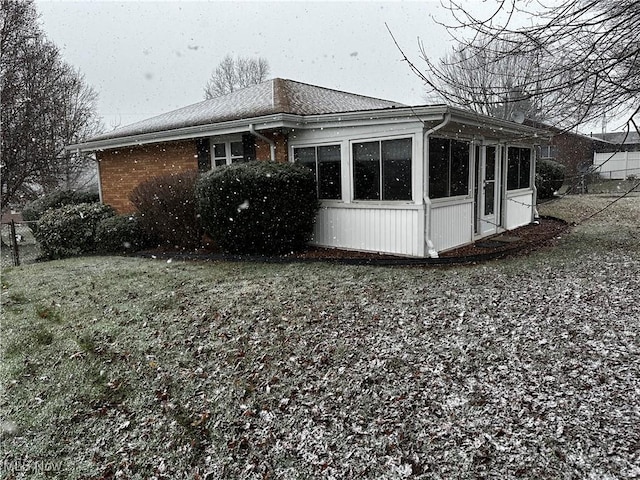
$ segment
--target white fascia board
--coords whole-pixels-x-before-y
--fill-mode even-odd
[[[186,127],[178,129],[86,142],[65,147],[66,151],[77,151],[84,152],[126,147],[204,137],[235,134],[248,132],[250,123],[258,130],[280,128],[307,129],[356,126],[421,122],[425,126],[429,123],[441,121],[445,113],[452,113],[451,123],[463,123],[483,128],[489,128],[508,135],[530,135],[541,139],[546,139],[540,130],[532,127],[525,126],[445,105],[431,105],[433,106],[402,107],[377,110],[311,115],[304,116],[284,113],[204,125]]]
[[[446,110],[446,106],[431,106],[427,107],[404,107],[392,108],[381,110],[373,110],[330,114],[308,115],[301,117],[300,128],[318,128],[335,127],[337,123],[341,126],[346,126],[379,124],[408,123],[419,122],[421,123],[439,121]]]
[[[537,128],[487,116],[477,113],[453,107],[448,107],[452,116],[451,123],[462,123],[480,128],[487,128],[493,130],[498,134],[500,133],[505,135],[522,137],[524,135],[529,136],[538,141],[542,141],[547,140],[546,132]]]

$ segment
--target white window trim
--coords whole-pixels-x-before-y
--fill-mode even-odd
[[[429,157],[430,158],[429,140],[438,138],[453,141],[469,142],[469,167],[467,193],[460,195],[432,198],[429,189],[430,177],[427,178],[427,189],[430,201],[434,203],[445,203],[449,200],[452,205],[458,202],[464,203],[473,198],[473,183],[475,179],[475,173],[474,168],[476,159],[475,156],[475,146],[497,145],[490,140],[481,140],[466,136],[462,136],[458,137],[454,136],[434,134],[429,136],[426,141],[427,145],[427,152],[425,162],[426,165],[427,177],[430,167]]]
[[[512,144],[509,143],[505,144],[504,159],[505,163],[503,165],[505,172],[505,183],[504,187],[507,194],[513,192],[520,194],[533,191],[535,183],[535,151],[533,146],[522,144]],[[508,171],[509,159],[508,150],[510,147],[519,148],[524,148],[529,150],[530,171],[529,172],[529,187],[523,187],[515,189],[508,189]]]
[[[345,198],[349,198],[347,194],[345,197],[345,179],[349,179],[348,174],[345,178],[345,172],[344,166],[345,162],[345,146],[344,141],[328,141],[318,142],[309,141],[290,145],[289,160],[291,163],[295,163],[295,149],[300,148],[307,148],[316,147],[316,156],[318,147],[335,146],[340,146],[341,162],[341,199],[319,199],[322,204],[326,202],[338,203],[343,203]],[[316,182],[317,180],[317,156],[316,157]]]
[[[416,158],[421,158],[421,155],[417,155],[416,151],[417,145],[415,134],[400,134],[391,136],[365,136],[348,139],[348,172],[347,176],[350,196],[350,202],[355,204],[362,203],[370,205],[397,205],[406,204],[404,205],[415,204],[414,199],[416,195],[416,191],[414,183],[414,176],[416,171]],[[354,165],[353,150],[353,144],[372,142],[381,142],[389,140],[407,139],[411,139],[411,198],[406,200],[358,199],[355,198],[355,178],[353,172]],[[380,180],[382,183],[382,175]]]
[[[232,137],[210,137],[210,148],[211,168],[213,169],[217,167],[216,163],[216,159],[220,159],[225,158],[225,165],[230,165],[234,159],[241,159],[245,156],[231,156],[231,143],[236,143],[234,142],[242,143],[242,136],[234,136]],[[225,157],[215,157],[215,144],[225,144]]]

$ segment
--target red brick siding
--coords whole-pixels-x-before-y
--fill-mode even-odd
[[[110,205],[115,208],[118,213],[128,213],[135,210],[129,199],[129,195],[138,184],[147,179],[157,176],[174,172],[197,169],[197,156],[196,143],[193,141],[176,142],[134,147],[127,147],[97,152],[98,159],[103,203]]]
[[[274,141],[275,143],[275,147],[276,161],[283,163],[288,161],[288,136],[278,131],[261,131],[260,134]],[[256,160],[266,161],[270,160],[270,145],[260,138],[256,137]]]
[[[555,160],[565,165],[566,167],[565,175],[567,178],[575,176],[579,170],[580,164],[591,163],[593,160],[594,145],[591,139],[567,133],[554,135],[552,139],[551,144],[557,147],[557,152]]]

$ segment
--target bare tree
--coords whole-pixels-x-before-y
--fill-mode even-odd
[[[205,86],[205,99],[209,99],[224,95],[245,87],[263,82],[268,78],[270,72],[270,68],[267,60],[261,57],[255,58],[232,57],[228,54],[218,65]]]
[[[0,58],[1,138],[1,201],[3,208],[8,204],[62,187],[69,188],[87,170],[88,160],[86,156],[70,155],[64,151],[64,146],[73,143],[78,143],[102,129],[96,114],[97,95],[85,82],[81,74],[63,61],[57,48],[46,39],[37,21],[37,13],[32,1],[21,1],[1,0]]]
[[[471,53],[467,48],[457,48],[440,60],[432,75],[438,82],[438,95],[446,101],[488,115],[504,119],[520,121],[524,118],[549,121],[562,118],[565,110],[556,111],[559,104],[558,94],[548,90],[553,86],[542,74],[547,67],[548,61],[540,56],[518,55],[504,56],[503,52],[510,47],[509,41],[491,38],[481,35],[474,42],[475,51]],[[537,83],[531,84],[530,79],[539,78]]]
[[[458,44],[457,53],[437,62],[432,61],[420,42],[421,57],[427,67],[424,71],[404,57],[429,88],[449,101],[469,106],[485,101],[490,105],[511,104],[525,100],[535,108],[542,109],[542,115],[567,128],[598,119],[604,115],[611,117],[630,110],[629,121],[635,125],[633,116],[640,112],[640,30],[636,27],[640,13],[640,2],[633,0],[562,0],[548,6],[536,1],[537,12],[526,11],[535,3],[516,0],[501,0],[494,11],[483,17],[476,16],[465,4],[451,0],[446,5],[454,20],[445,26]],[[504,71],[505,64],[518,65],[515,69]],[[531,63],[530,68],[522,68],[527,60]],[[502,78],[496,81],[495,74]]]

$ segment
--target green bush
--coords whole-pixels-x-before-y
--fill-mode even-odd
[[[315,178],[310,170],[298,164],[265,162],[249,162],[214,169],[203,176],[198,183],[196,193],[203,228],[224,251],[235,253],[254,253],[267,254],[288,252],[303,248],[310,238],[319,205],[316,194]]]
[[[145,232],[150,236],[166,246],[177,247],[187,249],[200,246],[202,233],[196,210],[195,187],[198,177],[198,171],[187,171],[182,173],[165,175],[152,178],[138,185],[131,193],[130,199],[138,210],[140,222]]]
[[[125,214],[110,217],[103,219],[98,225],[96,230],[95,241],[97,251],[104,253],[121,253],[134,252],[142,248],[148,244],[148,239],[141,224],[138,216],[134,214]]]
[[[25,221],[36,221],[49,209],[55,209],[67,205],[72,205],[84,203],[94,203],[99,202],[99,197],[98,192],[65,190],[59,190],[43,196],[27,204],[22,210],[22,216]]]
[[[66,205],[60,208],[47,210],[38,221],[35,235],[45,256],[51,259],[68,257],[95,252],[95,233],[100,222],[105,219],[114,215],[113,208],[99,203],[83,203],[76,205]]]
[[[546,159],[538,160],[536,164],[536,174],[535,179],[538,199],[545,199],[553,197],[554,193],[558,191],[563,186],[565,175],[565,166],[552,160]]]

